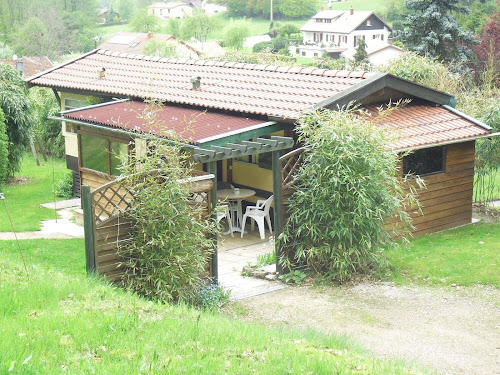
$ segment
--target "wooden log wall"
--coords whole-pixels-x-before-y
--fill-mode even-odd
[[[422,209],[422,215],[412,209],[407,210],[413,219],[412,223],[415,227],[413,234],[417,236],[470,223],[472,219],[472,205],[474,176],[475,142],[470,142],[447,145],[445,172],[422,177],[427,187],[417,193]],[[395,219],[389,219],[387,225],[395,225]]]

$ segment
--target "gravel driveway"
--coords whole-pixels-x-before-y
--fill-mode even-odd
[[[456,287],[436,288],[397,286],[390,283],[365,283],[352,286],[331,287],[319,289],[305,286],[288,288],[238,302],[249,312],[247,319],[255,319],[268,323],[302,327],[310,327],[326,333],[345,334],[381,358],[394,358],[405,359],[442,374],[500,374],[500,290],[481,286],[465,288]]]

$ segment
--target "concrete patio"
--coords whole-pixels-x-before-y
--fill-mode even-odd
[[[239,233],[234,233],[234,238],[229,235],[219,237],[218,261],[219,281],[221,285],[227,289],[231,290],[231,300],[239,300],[281,289],[287,286],[278,281],[273,281],[251,277],[241,276],[241,270],[249,263],[255,263],[258,255],[269,253],[274,250],[274,241],[272,236],[266,229],[266,240],[261,240],[259,236],[258,230],[250,231],[248,226],[248,233],[241,238]]]

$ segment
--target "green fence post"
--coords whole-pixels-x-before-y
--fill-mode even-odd
[[[279,261],[281,254],[281,248],[280,248],[277,240],[283,229],[282,226],[282,182],[280,156],[280,151],[272,151],[272,160],[273,182],[274,206],[274,233],[275,241],[276,263],[276,270],[280,275],[283,271]]]
[[[82,189],[81,193],[84,219],[85,245],[86,259],[86,266],[87,274],[90,274],[96,271],[95,251],[93,214],[91,196],[90,190],[90,186],[86,185],[82,185]]]
[[[211,201],[207,203],[209,203],[211,207],[212,219],[217,221],[217,215],[215,211],[215,208],[217,204],[217,164],[215,161],[207,162],[207,172],[214,175],[213,187],[211,193]],[[213,280],[218,280],[218,249],[217,236],[215,233],[213,240],[214,241],[215,251],[212,256],[212,274]]]

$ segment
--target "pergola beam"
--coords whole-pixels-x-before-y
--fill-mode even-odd
[[[194,161],[205,163],[244,156],[253,155],[266,152],[272,152],[290,148],[293,147],[294,143],[293,139],[289,137],[271,136],[271,139],[259,138],[255,141],[242,141],[239,143],[228,143],[223,146],[208,146],[209,148],[194,147]]]

